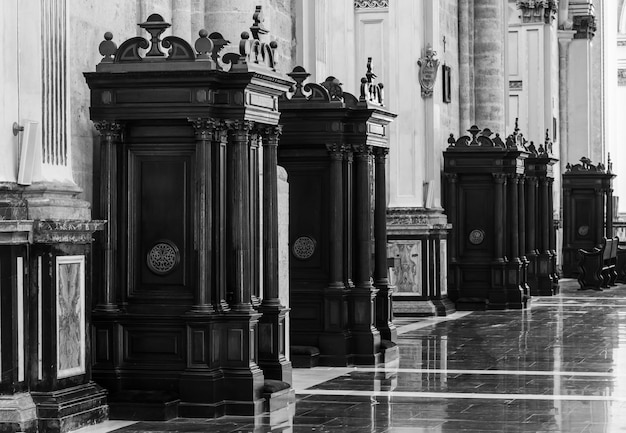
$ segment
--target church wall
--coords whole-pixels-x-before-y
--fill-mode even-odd
[[[93,179],[98,177],[98,164],[94,162],[94,157],[98,160],[97,151],[99,147],[95,129],[89,117],[89,90],[82,73],[95,70],[95,65],[99,63],[102,57],[98,51],[98,46],[104,39],[104,33],[108,31],[113,32],[113,41],[120,43],[137,32],[138,18],[138,3],[125,0],[112,0],[107,2],[89,1],[73,2],[70,11],[70,93],[72,161],[74,180],[83,190],[83,198],[93,203]]]

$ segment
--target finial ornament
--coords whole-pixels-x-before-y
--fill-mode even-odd
[[[373,65],[372,61],[372,57],[368,57],[367,66],[367,71],[365,75],[361,80],[361,85],[359,101],[364,101],[375,105],[382,106],[384,105],[384,95],[383,90],[385,86],[381,83],[375,83],[376,74],[372,70]]]
[[[506,145],[502,140],[499,134],[495,132],[495,137],[491,137],[494,133],[488,128],[480,129],[477,125],[473,125],[467,130],[471,135],[471,137],[467,135],[462,136],[457,139],[454,138],[454,134],[450,134],[448,140],[449,148],[456,147],[460,148],[465,147],[487,147],[505,149]]]
[[[161,51],[160,46],[161,41],[160,36],[167,28],[171,27],[170,23],[165,22],[162,16],[158,14],[152,14],[147,18],[146,22],[138,24],[139,26],[147,31],[151,36],[151,45],[150,50],[146,53],[146,57],[163,57],[165,54]]]
[[[579,159],[580,164],[573,164],[567,163],[566,168],[566,173],[587,173],[591,172],[604,173],[606,172],[610,174],[610,170],[606,171],[605,165],[600,162],[596,165],[592,164],[592,161],[587,157],[583,157]]]
[[[151,34],[149,40],[140,36],[131,37],[118,46],[112,41],[113,35],[107,31],[98,49],[103,57],[97,67],[98,71],[130,70],[137,71],[153,70],[158,61],[180,61],[176,69],[185,70],[185,62],[192,69],[248,71],[251,65],[255,65],[255,69],[269,69],[276,72],[276,50],[278,46],[276,41],[263,42],[261,37],[268,34],[268,29],[265,27],[262,6],[256,6],[250,31],[242,31],[239,46],[239,53],[230,53],[220,56],[222,49],[231,42],[217,32],[210,32],[204,29],[199,31],[199,37],[192,46],[182,38],[175,36],[168,36],[161,39],[161,35],[171,26],[160,14],[151,14],[146,21],[137,25]],[[128,66],[120,66],[119,63],[124,63]]]

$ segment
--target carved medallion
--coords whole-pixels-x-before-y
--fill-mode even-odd
[[[180,261],[180,254],[176,245],[172,242],[168,240],[161,240],[154,245],[149,251],[146,259],[148,268],[154,273],[158,275],[166,275],[173,271]]]
[[[484,231],[479,229],[475,229],[470,232],[469,237],[469,242],[474,245],[479,245],[483,243],[485,235]]]
[[[584,237],[588,235],[589,231],[589,226],[587,225],[583,225],[579,227],[577,231],[580,236]]]
[[[316,243],[314,239],[310,237],[306,236],[301,236],[295,241],[292,247],[292,252],[295,257],[301,260],[306,260],[313,256],[316,247]]]
[[[427,44],[424,57],[420,58],[417,63],[420,67],[418,76],[421,87],[421,93],[422,97],[431,97],[433,94],[433,90],[436,79],[438,68],[440,61],[434,57],[438,54],[431,48],[433,47]]]

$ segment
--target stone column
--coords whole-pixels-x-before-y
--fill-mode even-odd
[[[202,27],[192,28],[192,0],[171,0],[172,6],[172,34],[182,38],[188,41],[193,41],[195,36]]]
[[[374,149],[375,161],[375,204],[374,225],[375,247],[374,280],[374,284],[378,292],[376,296],[376,326],[380,333],[382,339],[390,341],[394,341],[397,337],[397,331],[395,326],[392,322],[393,318],[392,305],[392,291],[389,286],[387,263],[387,238],[386,217],[387,213],[386,186],[386,159],[389,149],[378,147]]]
[[[213,273],[214,236],[213,209],[215,205],[213,197],[212,163],[213,140],[216,123],[215,119],[199,119],[188,119],[192,124],[195,132],[196,144],[196,172],[197,198],[198,207],[195,220],[197,224],[195,228],[197,259],[197,280],[194,304],[191,311],[198,313],[210,313],[214,311],[211,292],[214,280]]]
[[[464,0],[458,2],[459,14],[459,81],[460,89],[459,91],[460,123],[461,130],[468,128],[472,125],[476,124],[474,112],[475,107],[474,98],[474,70],[473,66],[474,58],[474,33],[473,29],[474,17],[474,0]]]
[[[354,238],[354,282],[355,286],[350,295],[351,299],[352,327],[354,345],[355,363],[360,364],[374,364],[379,361],[380,341],[380,333],[375,327],[375,299],[377,291],[372,284],[371,259],[371,249],[373,240],[371,236],[371,206],[370,181],[371,148],[366,145],[355,145],[354,150],[355,165],[354,182]]]
[[[594,87],[595,81],[599,82],[603,77],[593,77],[592,41],[596,28],[593,4],[588,0],[582,1],[570,1],[570,11],[573,17],[573,28],[575,32],[569,47],[569,55],[571,59],[575,59],[576,64],[567,67],[568,117],[568,129],[569,133],[567,146],[568,152],[567,159],[562,157],[563,163],[572,162],[571,159],[577,159],[583,156],[599,161],[603,160],[604,155],[599,155],[594,152],[595,148],[592,137]]]
[[[561,164],[561,173],[565,172],[565,165],[570,161],[569,156],[569,122],[568,81],[569,59],[569,47],[575,33],[573,30],[558,30],[559,59],[559,148]]]
[[[101,295],[96,307],[97,311],[113,312],[118,311],[117,286],[120,278],[118,270],[119,266],[117,250],[118,234],[118,205],[120,198],[118,194],[118,177],[119,149],[122,125],[114,121],[103,120],[94,124],[100,133],[101,141],[101,165],[102,169],[100,177],[100,205],[99,212],[100,218],[107,221],[103,234],[103,264],[102,269],[104,273],[101,277]]]
[[[475,123],[493,131],[504,131],[506,123],[505,108],[506,97],[505,56],[505,44],[504,40],[505,30],[508,21],[505,14],[507,3],[500,0],[481,0],[474,2],[474,54],[475,118]]]
[[[286,358],[285,353],[285,316],[288,310],[280,303],[279,292],[279,281],[278,264],[279,258],[278,235],[278,176],[277,151],[279,139],[283,129],[279,126],[272,126],[262,129],[263,143],[263,259],[263,298],[258,310],[262,315],[259,321],[259,364],[263,371],[265,377],[289,383],[293,382],[291,364]]]

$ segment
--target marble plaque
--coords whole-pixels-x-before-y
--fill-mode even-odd
[[[390,269],[390,282],[396,286],[396,295],[422,295],[422,275],[421,248],[421,240],[397,241],[393,240],[388,247],[388,257],[394,259],[394,267]]]
[[[56,259],[56,296],[57,318],[57,377],[62,378],[85,374],[85,256],[63,256]]]

